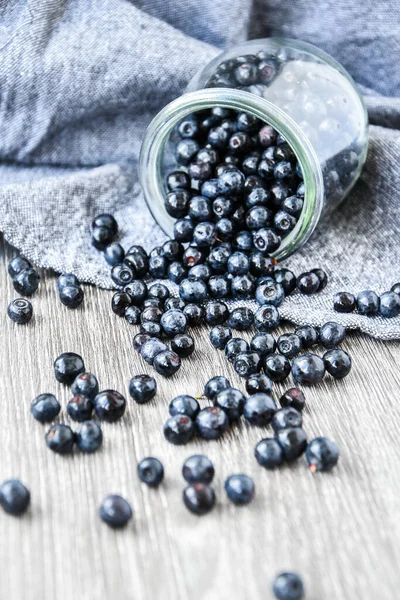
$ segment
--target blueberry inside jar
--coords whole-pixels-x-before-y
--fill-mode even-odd
[[[153,215],[166,234],[173,238],[177,222],[187,221],[191,234],[190,242],[201,248],[229,243],[235,245],[236,237],[243,238],[244,231],[252,250],[281,259],[286,258],[306,242],[323,216],[329,214],[346,196],[359,176],[366,157],[368,134],[366,109],[354,83],[346,71],[327,54],[309,44],[292,40],[270,38],[245,43],[219,55],[197,74],[189,85],[187,93],[166,106],[153,120],[146,133],[140,157],[140,177],[146,200]]]

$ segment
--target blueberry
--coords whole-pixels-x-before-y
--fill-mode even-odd
[[[182,474],[185,480],[190,484],[200,483],[209,484],[212,482],[214,475],[214,467],[211,461],[205,455],[193,455],[184,462],[182,469]]]
[[[18,324],[24,324],[28,323],[31,319],[33,314],[33,308],[31,302],[24,298],[17,298],[12,301],[8,306],[7,313],[11,320]]]
[[[218,149],[222,149],[227,146],[229,139],[229,133],[226,129],[221,126],[217,126],[217,127],[210,129],[207,138],[208,143],[214,148]]]
[[[190,195],[189,191],[182,189],[176,189],[170,192],[165,196],[164,205],[166,210],[168,214],[174,218],[180,218],[186,216],[190,200]]]
[[[159,485],[162,481],[164,477],[164,468],[160,460],[156,458],[152,457],[148,457],[141,460],[137,468],[137,472],[140,480],[146,484],[151,487],[155,487]]]
[[[152,278],[157,279],[161,279],[167,277],[168,268],[169,264],[166,258],[162,256],[157,256],[153,257],[150,257],[148,267],[148,271]]]
[[[267,256],[260,252],[252,254],[250,258],[250,273],[256,277],[269,276],[273,273],[274,269],[274,263],[273,259]]]
[[[227,320],[229,316],[229,310],[227,306],[224,302],[218,301],[209,301],[205,308],[205,320],[210,326],[220,325],[224,324]]]
[[[201,409],[197,400],[191,396],[184,394],[176,397],[170,402],[169,407],[169,412],[171,416],[180,415],[184,415],[190,417],[193,421]]]
[[[216,150],[211,147],[211,146],[208,145],[204,148],[200,149],[196,157],[198,161],[203,162],[210,162],[210,164],[214,166],[215,164],[216,166],[219,161],[219,156]]]
[[[199,146],[197,142],[189,138],[187,138],[182,140],[177,144],[175,152],[176,159],[179,164],[184,165],[188,165],[190,162],[196,155],[199,150]]]
[[[141,348],[144,344],[146,342],[150,340],[152,336],[148,334],[144,333],[140,333],[135,336],[134,337],[132,343],[134,349],[138,352],[140,352]]]
[[[163,428],[164,435],[167,441],[176,445],[183,445],[189,442],[193,437],[195,430],[194,424],[192,419],[185,415],[177,414],[169,418],[164,425],[164,430]]]
[[[6,512],[14,516],[20,516],[26,511],[30,503],[30,491],[24,486],[20,480],[16,479],[11,479],[3,482],[0,486],[0,504],[5,511]]]
[[[296,288],[297,284],[296,280],[296,276],[290,270],[283,268],[276,270],[273,275],[276,282],[281,285],[284,291],[285,296],[290,295]]]
[[[174,282],[174,283],[178,284],[184,279],[187,277],[187,271],[180,262],[175,261],[168,266],[168,278],[169,280]]]
[[[243,414],[245,418],[251,425],[262,426],[268,425],[271,421],[277,409],[276,403],[269,394],[263,393],[258,393],[249,396],[245,402]]]
[[[321,471],[329,471],[337,464],[339,456],[339,450],[336,443],[324,437],[318,437],[310,442],[307,446],[306,451],[306,457],[309,468],[312,472]]]
[[[191,115],[185,118],[179,125],[178,129],[179,135],[183,138],[191,138],[195,137],[198,131],[198,125],[196,119]],[[181,173],[180,171],[175,173]]]
[[[227,262],[227,269],[230,274],[235,275],[241,275],[246,274],[249,270],[250,264],[248,256],[242,252],[238,251],[231,254]]]
[[[150,338],[151,337],[161,338],[162,334],[162,332],[161,325],[158,323],[147,321],[140,324],[140,332],[143,333],[149,334]],[[133,308],[138,308],[136,307],[130,307]],[[129,310],[131,309],[127,309],[127,311]]]
[[[139,280],[133,280],[128,284],[124,286],[124,292],[128,293],[131,299],[131,303],[136,306],[142,305],[146,298],[148,293],[147,286],[143,281]]]
[[[380,296],[380,307],[379,312],[381,316],[388,318],[394,318],[400,314],[400,297],[396,292],[390,291],[386,292]]]
[[[160,323],[163,330],[165,334],[169,337],[174,337],[175,335],[185,333],[187,329],[187,319],[183,311],[176,309],[170,309],[164,313],[161,317]]]
[[[91,242],[94,247],[99,250],[105,250],[107,246],[113,242],[115,235],[112,230],[107,227],[103,226],[98,226],[93,229],[92,233]]]
[[[230,217],[234,210],[234,204],[233,200],[228,197],[220,196],[214,200],[212,205],[212,209],[216,217],[220,219]]]
[[[133,245],[131,246],[130,246],[126,254],[133,255],[139,255],[143,257],[143,258],[147,258],[147,253],[143,247],[139,245]]]
[[[184,505],[193,513],[199,515],[203,515],[211,511],[215,503],[215,492],[211,487],[203,483],[195,483],[185,488],[183,495]]]
[[[324,361],[319,356],[309,353],[300,356],[294,359],[292,365],[292,376],[298,383],[310,385],[320,382],[324,378],[325,370]]]
[[[225,411],[228,417],[229,421],[233,421],[239,419],[243,413],[243,409],[245,401],[245,397],[239,390],[234,388],[229,387],[222,390],[214,397],[214,404],[219,408]]]
[[[310,295],[315,293],[319,291],[320,287],[320,280],[318,276],[313,272],[308,272],[300,275],[297,279],[297,287],[300,292],[305,295]]]
[[[137,278],[141,278],[145,277],[148,271],[149,267],[149,259],[146,253],[142,254],[142,253],[136,250],[127,254],[122,262],[130,268]],[[152,267],[154,271],[154,262]],[[160,254],[159,258],[163,258]]]
[[[277,134],[273,127],[269,125],[264,125],[260,130],[258,134],[258,138],[259,142],[262,147],[267,148],[271,146],[275,143]]]
[[[187,275],[189,279],[200,279],[206,282],[208,281],[211,276],[212,273],[210,267],[206,264],[199,264],[195,266],[191,268],[190,268]]]
[[[275,597],[279,600],[301,600],[304,596],[304,590],[303,583],[301,579],[297,574],[288,572],[286,573],[282,573],[277,576],[273,584],[273,590]]]
[[[164,310],[166,311],[172,309],[176,309],[183,310],[186,306],[184,302],[178,297],[170,297],[165,300],[164,306]]]
[[[254,250],[252,232],[245,230],[239,232],[235,238],[234,243],[238,250],[250,252],[250,251]]]
[[[225,482],[224,486],[228,497],[235,505],[245,505],[251,502],[254,497],[255,489],[254,481],[248,476],[244,474],[236,474],[228,477]]]
[[[74,309],[78,307],[82,302],[84,297],[84,293],[81,287],[69,285],[61,288],[59,294],[62,304],[69,308]]]
[[[289,358],[293,358],[299,353],[302,348],[302,340],[297,334],[293,333],[294,334],[283,334],[278,338],[277,343],[277,347],[279,352],[285,356]]]
[[[282,449],[285,460],[289,462],[296,460],[305,450],[307,445],[307,439],[304,430],[300,427],[291,427],[279,430],[276,434],[276,438]]]
[[[178,241],[183,243],[190,242],[192,239],[194,228],[194,224],[191,219],[183,218],[175,221],[174,226],[174,238]]]
[[[228,297],[230,294],[230,283],[227,278],[223,275],[215,275],[210,277],[207,285],[208,287],[208,291],[211,297],[215,298],[219,298],[219,299]]]
[[[151,322],[156,323],[160,323],[161,319],[163,315],[164,314],[162,309],[157,307],[158,306],[146,306],[142,312],[141,315],[141,321],[142,323]]]
[[[186,279],[181,282],[179,289],[179,294],[182,299],[187,302],[202,302],[207,296],[207,287],[205,283],[201,280],[190,279]]]
[[[264,367],[265,372],[272,381],[276,382],[280,382],[286,379],[290,372],[290,363],[288,359],[284,356],[278,353],[273,354],[269,355],[265,358]]]
[[[243,131],[239,131],[232,134],[229,140],[229,149],[233,155],[243,155],[251,149],[252,143],[251,136],[250,138],[249,134]]]
[[[216,240],[217,235],[215,226],[212,222],[205,221],[196,225],[193,235],[193,242],[200,248],[208,248],[212,247]]]
[[[202,184],[201,189],[201,195],[212,200],[214,200],[218,197],[219,193],[218,179],[209,179]]]
[[[242,192],[245,182],[245,178],[242,172],[238,168],[232,167],[222,173],[218,178],[219,191],[223,195],[236,195]]]
[[[258,308],[254,316],[254,325],[259,331],[264,333],[276,328],[280,323],[280,317],[278,309],[274,306],[270,305],[265,305]]]
[[[127,265],[123,263],[114,266],[111,271],[111,277],[115,284],[122,287],[130,283],[134,280],[135,274],[131,268]]]
[[[251,191],[247,196],[245,200],[245,204],[248,209],[257,206],[268,206],[270,197],[269,192],[265,188],[260,186],[261,187],[254,187]]]
[[[212,206],[210,200],[202,196],[195,196],[189,201],[188,208],[188,213],[189,217],[195,221],[202,222],[206,222],[211,220],[213,216]],[[195,229],[198,225],[193,225],[193,230],[192,235],[189,241],[193,239]]]
[[[146,403],[154,397],[157,391],[157,387],[156,380],[152,377],[148,375],[145,374],[141,375],[137,375],[132,377],[130,381],[129,388],[129,392],[131,396],[137,403],[142,404]]]
[[[299,217],[302,211],[304,202],[303,198],[296,195],[294,195],[287,198],[282,202],[281,206],[282,210],[291,215],[297,218]]]
[[[367,315],[374,315],[378,314],[380,306],[380,300],[378,295],[374,291],[369,290],[360,292],[357,296],[356,304],[357,309],[360,314]],[[349,310],[345,312],[350,312]]]
[[[103,434],[101,429],[99,425],[94,421],[84,421],[80,426],[77,432],[76,437],[76,442],[79,449],[83,452],[90,453],[94,452],[100,448],[102,444],[103,440]]]
[[[102,503],[99,510],[100,518],[111,527],[118,528],[125,526],[132,517],[133,516],[132,509],[128,501],[119,495],[114,494],[106,497]]]
[[[106,213],[95,216],[92,222],[92,229],[99,227],[105,227],[112,231],[113,234],[116,235],[118,231],[118,225],[116,220],[113,215]]]
[[[267,333],[258,333],[251,339],[250,346],[251,349],[259,354],[262,359],[269,354],[273,354],[276,348],[276,342],[274,338],[271,334]]]
[[[210,177],[212,173],[212,168],[209,162],[196,161],[189,164],[188,168],[188,172],[191,178],[195,183],[204,181]],[[193,182],[192,185],[193,187]]]
[[[249,329],[252,326],[254,317],[252,310],[249,307],[242,306],[232,310],[229,317],[228,322],[229,327],[240,331]]]
[[[186,305],[183,310],[183,311],[187,318],[189,326],[196,326],[202,323],[204,318],[204,308],[196,304],[191,303]]]
[[[64,424],[56,424],[51,426],[48,432],[46,433],[45,438],[47,446],[53,451],[60,454],[66,454],[72,452],[75,441],[75,436],[73,432],[70,427]]]
[[[249,352],[249,344],[244,340],[240,338],[233,338],[228,341],[225,347],[225,355],[228,361],[233,363],[237,355],[240,353]]]
[[[60,355],[54,362],[54,370],[56,379],[60,382],[70,385],[80,373],[84,373],[85,369],[83,359],[79,355],[72,352],[67,352]]]
[[[331,375],[336,379],[341,379],[348,375],[351,369],[352,362],[350,357],[348,353],[341,349],[331,349],[324,354],[323,359],[327,372]]]
[[[74,421],[81,422],[91,419],[93,408],[93,403],[91,399],[85,396],[76,393],[67,405],[67,413]]]
[[[267,208],[263,206],[255,206],[248,210],[246,217],[246,225],[249,230],[255,230],[259,231],[260,229],[265,228],[271,225],[272,219],[272,215],[271,211]],[[253,237],[254,244],[257,248],[257,246]],[[264,250],[259,248],[259,250]]]
[[[116,292],[113,296],[111,305],[112,311],[120,317],[124,316],[127,307],[131,306],[132,302],[132,298],[128,293],[124,292]]]
[[[282,429],[293,427],[302,427],[302,416],[299,411],[292,407],[286,407],[277,411],[274,416],[272,420],[272,427],[275,433],[276,433]]]
[[[270,394],[272,387],[272,381],[264,374],[260,373],[256,373],[249,376],[246,381],[246,390],[250,396],[259,393],[265,393]]]
[[[264,227],[253,232],[253,243],[256,249],[261,252],[270,254],[276,251],[279,247],[281,243],[281,238],[274,229]]]
[[[204,390],[204,396],[213,401],[219,392],[223,390],[232,387],[229,381],[226,377],[222,376],[215,376],[209,380],[205,385]]]
[[[124,316],[126,321],[131,325],[135,325],[140,324],[141,318],[141,310],[136,306],[128,306],[125,310]]]
[[[123,248],[120,243],[116,242],[110,244],[105,248],[104,253],[104,257],[106,261],[109,265],[113,266],[122,262],[125,257],[125,253]]]
[[[299,336],[302,342],[303,348],[307,349],[318,343],[319,339],[319,335],[317,331],[314,327],[307,325],[301,326],[296,328],[294,333]]]
[[[177,189],[190,189],[190,179],[186,172],[182,171],[172,171],[168,176],[166,182],[167,187],[169,191],[173,191]]]
[[[165,377],[171,376],[176,373],[179,369],[181,365],[181,361],[178,355],[174,352],[170,350],[166,350],[157,354],[153,361],[153,365],[157,372]]]
[[[61,407],[55,396],[53,394],[45,393],[41,394],[34,399],[31,404],[31,412],[34,418],[40,422],[44,423],[53,421],[55,417],[60,413]]]
[[[188,334],[178,334],[172,339],[171,344],[171,348],[180,358],[184,358],[190,356],[194,352],[195,346],[194,340],[192,336]]]
[[[290,388],[282,395],[279,402],[282,407],[292,407],[301,412],[304,408],[305,404],[305,397],[303,392],[298,388]]]
[[[241,377],[248,377],[253,374],[259,372],[261,368],[261,359],[259,353],[252,351],[247,352],[242,352],[236,355],[234,362],[234,368],[237,374]]]
[[[323,269],[319,268],[315,268],[317,269],[312,269],[311,273],[314,273],[318,278],[320,282],[320,285],[318,291],[320,291],[325,288],[328,282],[328,277],[326,273]]]
[[[214,247],[211,251],[208,257],[208,263],[211,268],[214,272],[221,273],[225,273],[227,269],[227,265],[231,252],[226,245],[220,245]]]
[[[394,292],[399,295],[400,295],[400,283],[397,283],[392,286],[390,291]]]
[[[258,304],[263,305],[271,305],[277,307],[283,302],[285,296],[283,287],[278,283],[276,283],[272,278],[268,281],[264,280],[264,282],[257,286],[256,291],[255,297]]]
[[[140,353],[143,359],[149,364],[153,365],[156,355],[164,351],[168,351],[168,347],[165,343],[160,340],[156,338],[151,338],[143,344],[140,349]]]
[[[346,331],[344,326],[338,323],[334,322],[327,322],[320,328],[319,335],[320,342],[325,348],[329,349],[333,348],[342,343],[346,336]]]
[[[222,325],[217,325],[211,329],[210,334],[210,340],[212,344],[216,349],[223,350],[230,339],[231,339],[232,335],[231,329],[229,327]]]
[[[126,406],[126,400],[119,392],[112,390],[105,390],[96,395],[94,399],[95,414],[99,419],[110,423],[119,420],[124,414]]]
[[[257,461],[260,465],[267,469],[273,469],[281,465],[283,461],[283,452],[281,447],[275,438],[265,438],[256,445],[254,453]]]
[[[68,286],[75,286],[79,287],[80,283],[77,277],[72,273],[63,273],[58,277],[57,282],[57,288],[60,292],[62,288]]]
[[[36,270],[32,268],[27,268],[22,270],[13,277],[13,285],[16,292],[24,296],[30,296],[34,294],[38,288],[40,277]]]
[[[226,412],[218,407],[207,407],[200,411],[196,418],[196,428],[201,438],[208,439],[217,439],[222,436],[229,426],[229,420]]]
[[[15,256],[8,264],[8,271],[9,275],[13,278],[23,270],[28,269],[32,267],[31,263],[25,258],[21,256]]]

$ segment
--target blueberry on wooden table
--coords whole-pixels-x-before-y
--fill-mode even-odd
[[[62,273],[57,279],[57,283],[56,283],[58,291],[60,292],[64,287],[72,286],[79,287],[80,283],[77,277],[72,273]]]
[[[197,304],[193,303],[189,303],[184,307],[183,311],[187,318],[189,326],[196,326],[202,323],[204,318],[204,311],[203,307]]]
[[[261,358],[263,358],[268,355],[274,353],[276,348],[276,341],[272,334],[268,333],[261,333],[254,335],[250,342],[250,348],[259,354]]]
[[[226,343],[224,351],[225,355],[229,362],[233,363],[237,355],[241,353],[249,351],[249,344],[244,339],[240,338],[232,338]]]
[[[95,397],[93,401],[96,415],[99,419],[110,423],[119,420],[124,414],[126,406],[126,400],[120,393],[114,390],[105,390],[98,393]]]
[[[200,407],[197,400],[191,396],[183,394],[176,397],[170,402],[169,407],[169,412],[171,416],[180,415],[184,415],[190,417],[193,421],[200,411]]]
[[[344,326],[338,323],[334,322],[327,322],[320,328],[319,335],[320,342],[325,348],[329,349],[333,348],[337,346],[343,342],[346,336],[346,330]]]
[[[149,322],[145,322],[141,323],[140,328],[140,333],[145,333],[154,338],[161,338],[162,334],[162,332],[160,324],[158,323],[147,321]]]
[[[318,343],[319,339],[319,333],[314,327],[307,325],[304,326],[300,326],[295,329],[294,333],[299,336],[302,342],[303,349],[307,349]]]
[[[303,392],[298,388],[290,388],[282,395],[279,401],[282,407],[292,407],[301,412],[304,408],[305,404],[305,397]]]
[[[186,316],[182,310],[176,309],[170,309],[163,313],[160,320],[161,327],[166,335],[171,338],[178,334],[182,334],[186,332],[188,325]]]
[[[345,313],[350,313],[354,311],[356,307],[356,299],[354,295],[348,292],[339,292],[334,295],[333,300],[333,307],[336,312]]]
[[[278,327],[280,323],[280,317],[278,309],[274,306],[270,305],[263,305],[258,308],[254,316],[254,324],[257,329],[261,332],[268,332]]]
[[[31,319],[33,315],[33,308],[31,302],[25,298],[18,298],[13,300],[12,300],[8,306],[7,313],[11,320],[18,324],[24,324],[28,323]]]
[[[54,364],[54,371],[56,379],[60,382],[69,385],[73,383],[77,376],[85,371],[85,367],[84,362],[81,356],[72,352],[65,352],[55,359]]]
[[[301,413],[293,407],[284,407],[276,412],[273,417],[272,422],[272,427],[275,433],[282,429],[285,429],[291,427],[302,427],[302,417]]]
[[[273,584],[273,592],[277,600],[302,600],[304,597],[304,588],[302,580],[297,574],[289,572],[278,574]]]
[[[260,355],[256,352],[252,351],[238,353],[234,360],[234,368],[237,374],[241,377],[248,377],[253,374],[258,373],[261,369],[261,359]]]
[[[223,350],[228,342],[232,337],[232,332],[230,328],[224,325],[217,325],[211,329],[210,334],[210,339],[211,343],[216,349]]]
[[[154,357],[153,366],[158,373],[165,377],[169,377],[175,374],[179,369],[181,365],[181,361],[179,356],[174,352],[170,350],[166,350],[159,353]]]
[[[137,468],[137,472],[140,480],[146,484],[151,487],[155,487],[159,485],[162,481],[164,477],[164,468],[160,460],[156,458],[152,457],[146,457],[140,461]]]
[[[132,305],[132,299],[130,295],[126,292],[116,292],[112,298],[111,307],[113,312],[119,316],[123,317],[127,308]]]
[[[3,482],[0,486],[0,504],[5,511],[6,512],[14,516],[20,516],[26,511],[30,503],[30,492],[19,479],[10,479]]]
[[[336,379],[341,379],[348,375],[351,369],[352,363],[351,358],[348,353],[341,349],[333,349],[329,350],[324,354],[323,359],[326,371]]]
[[[310,442],[307,446],[306,451],[306,458],[311,472],[322,471],[329,471],[337,464],[339,456],[339,450],[337,444],[325,437],[318,437]]]
[[[244,474],[234,474],[227,478],[224,485],[227,496],[235,505],[244,505],[249,504],[253,500],[255,493],[255,487],[253,479]]]
[[[182,474],[184,478],[189,484],[198,483],[210,484],[212,482],[215,472],[213,464],[205,455],[193,455],[186,459],[182,468]]]
[[[138,352],[140,352],[142,346],[153,337],[149,334],[145,332],[140,332],[139,334],[135,335],[132,341],[132,345],[134,349]]]
[[[197,279],[185,279],[180,283],[179,290],[179,294],[182,299],[187,302],[193,303],[201,302],[205,300],[207,296],[207,287],[204,281]]]
[[[292,367],[292,374],[294,379],[299,383],[309,385],[315,384],[321,381],[325,374],[325,365],[322,358],[312,353],[308,353],[297,357],[293,360]]]
[[[246,380],[246,390],[250,396],[259,393],[265,393],[269,394],[272,389],[272,382],[270,378],[266,375],[262,373],[256,373],[249,376]]]
[[[76,443],[79,449],[83,452],[88,453],[92,453],[96,451],[101,447],[103,440],[103,434],[101,429],[99,425],[94,421],[87,420],[81,424],[76,433]]]
[[[67,413],[74,421],[81,422],[89,420],[91,418],[93,410],[93,401],[88,397],[80,394],[76,394],[68,401],[67,406]]]
[[[215,493],[212,487],[204,483],[195,483],[186,487],[183,493],[184,504],[191,512],[200,516],[206,514],[211,511],[215,504]]]
[[[277,348],[280,353],[288,358],[292,358],[296,356],[300,352],[302,348],[302,340],[298,335],[294,333],[288,334],[283,334],[278,338],[277,343]]]
[[[13,285],[18,294],[20,294],[23,296],[29,296],[33,295],[36,291],[39,285],[40,277],[36,270],[31,267],[22,270],[16,274],[13,278]]]
[[[276,434],[276,439],[282,448],[284,459],[289,462],[296,460],[305,450],[307,445],[307,438],[304,430],[300,427],[290,427],[292,428],[280,429]]]
[[[204,439],[218,439],[226,432],[229,427],[229,419],[225,411],[216,406],[211,407],[207,407],[201,410],[197,415],[195,423],[198,434]]]
[[[68,308],[74,309],[78,307],[82,302],[84,298],[84,293],[82,288],[77,286],[69,285],[70,286],[65,286],[60,289],[59,296],[62,303],[64,305]]]
[[[53,394],[45,393],[41,394],[32,400],[31,407],[31,412],[34,418],[39,422],[44,423],[53,421],[55,417],[60,413],[61,407],[55,396]]]
[[[100,507],[99,512],[101,519],[110,526],[114,528],[119,528],[125,526],[132,517],[133,515],[132,509],[128,501],[119,495],[113,494],[106,497],[103,501]]]
[[[131,325],[137,325],[140,323],[141,317],[141,310],[136,306],[129,306],[125,309],[124,316],[125,320]]]
[[[19,256],[14,257],[8,264],[8,271],[9,275],[13,278],[14,277],[23,270],[31,268],[32,266],[29,260],[19,255]]]
[[[129,386],[129,392],[132,398],[139,404],[143,404],[151,400],[155,395],[157,390],[157,386],[156,381],[153,377],[146,374],[142,374],[140,375],[136,375],[131,378]]]
[[[231,387],[229,380],[224,376],[216,376],[207,381],[204,388],[204,396],[213,401],[218,393],[223,390]]]
[[[183,445],[189,442],[195,434],[195,428],[193,420],[189,417],[185,415],[178,414],[170,417],[166,422],[163,429],[164,435],[167,441],[176,445]]]
[[[249,329],[253,325],[254,316],[253,312],[250,308],[243,306],[232,309],[228,319],[228,326],[233,329],[241,331]]]
[[[244,404],[243,413],[245,418],[251,425],[260,426],[265,426],[271,423],[273,417],[277,409],[276,403],[270,395],[265,393],[259,393],[251,395],[247,398]]]
[[[275,438],[266,438],[257,443],[254,452],[257,462],[262,466],[267,469],[273,469],[281,465],[284,459],[283,455],[283,451],[281,446]]]
[[[229,421],[234,421],[239,419],[243,413],[243,409],[245,401],[245,398],[243,394],[240,390],[233,388],[229,387],[225,389],[220,391],[214,398],[214,405],[226,412],[228,417]]]
[[[124,292],[128,293],[131,299],[131,303],[136,306],[141,306],[147,298],[148,291],[147,286],[144,282],[138,279],[134,279],[129,283],[124,286]]]
[[[64,424],[56,424],[51,426],[48,432],[46,433],[45,438],[47,446],[53,451],[59,454],[66,454],[72,452],[75,441],[75,435],[71,428]]]
[[[266,374],[272,381],[276,382],[280,382],[284,380],[288,377],[291,368],[289,360],[283,355],[278,353],[274,353],[267,356],[264,360],[264,369]]]
[[[171,349],[181,358],[185,358],[189,356],[194,352],[195,346],[194,338],[189,334],[183,333],[175,336],[171,341]]]
[[[148,364],[153,365],[155,357],[160,353],[168,350],[168,346],[163,342],[155,337],[153,337],[148,340],[144,342],[140,349],[140,353],[142,357]]]
[[[205,308],[205,315],[204,317],[207,324],[211,326],[222,325],[228,320],[229,316],[229,311],[228,307],[224,302],[215,300],[208,302]]]

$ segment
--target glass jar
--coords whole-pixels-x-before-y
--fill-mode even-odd
[[[154,217],[167,235],[172,236],[174,220],[165,212],[164,201],[166,191],[165,174],[176,167],[173,151],[174,131],[181,120],[192,113],[217,106],[250,113],[271,126],[288,142],[295,154],[301,168],[305,192],[302,212],[294,229],[282,239],[282,243],[274,255],[278,260],[287,257],[306,242],[319,222],[321,215],[325,216],[337,206],[349,192],[359,176],[366,157],[368,140],[368,120],[365,106],[353,80],[341,65],[324,52],[306,42],[277,38],[249,41],[222,53],[205,66],[191,81],[185,94],[162,109],[148,127],[142,147],[139,166],[141,183],[147,203]]]

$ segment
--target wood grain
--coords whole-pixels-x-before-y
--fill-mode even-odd
[[[398,597],[400,552],[399,343],[382,343],[353,334],[343,346],[351,352],[355,368],[342,384],[327,378],[320,386],[306,390],[308,406],[304,419],[308,436],[327,435],[340,444],[341,461],[334,473],[313,475],[306,470],[304,460],[271,473],[258,466],[253,455],[254,443],[271,432],[243,424],[232,429],[220,442],[195,441],[185,447],[175,447],[163,440],[162,429],[170,399],[180,393],[200,394],[207,378],[224,373],[243,390],[243,385],[221,354],[210,348],[206,330],[196,331],[196,356],[185,361],[179,373],[169,381],[157,376],[159,391],[155,400],[142,407],[129,400],[127,413],[119,423],[104,426],[104,448],[95,455],[56,456],[44,446],[45,427],[34,421],[29,412],[31,398],[42,392],[55,392],[63,407],[61,420],[69,421],[64,411],[70,392],[54,380],[52,364],[62,351],[75,351],[83,355],[87,369],[98,375],[102,388],[116,388],[128,398],[128,382],[132,375],[153,370],[130,348],[135,329],[113,315],[109,306],[112,293],[85,286],[85,304],[73,312],[60,305],[52,273],[42,273],[40,289],[33,299],[35,318],[28,326],[17,326],[6,317],[7,303],[15,296],[5,264],[12,255],[10,248],[4,249],[0,264],[1,301],[0,400],[1,478],[20,477],[32,491],[32,505],[28,514],[18,520],[0,511],[0,599],[96,599],[263,600],[272,599],[271,583],[275,573],[289,568],[303,575],[309,600],[394,600]],[[215,462],[218,505],[210,515],[200,518],[191,515],[182,504],[181,464],[187,455],[203,451]],[[112,531],[98,519],[98,506],[104,496],[114,492],[128,497],[135,511],[133,523],[122,531]],[[226,476],[243,471],[255,478],[257,493],[254,503],[239,509],[228,502],[222,486]],[[147,454],[159,457],[165,465],[166,481],[157,491],[149,489],[139,482],[135,471],[138,461]]]

